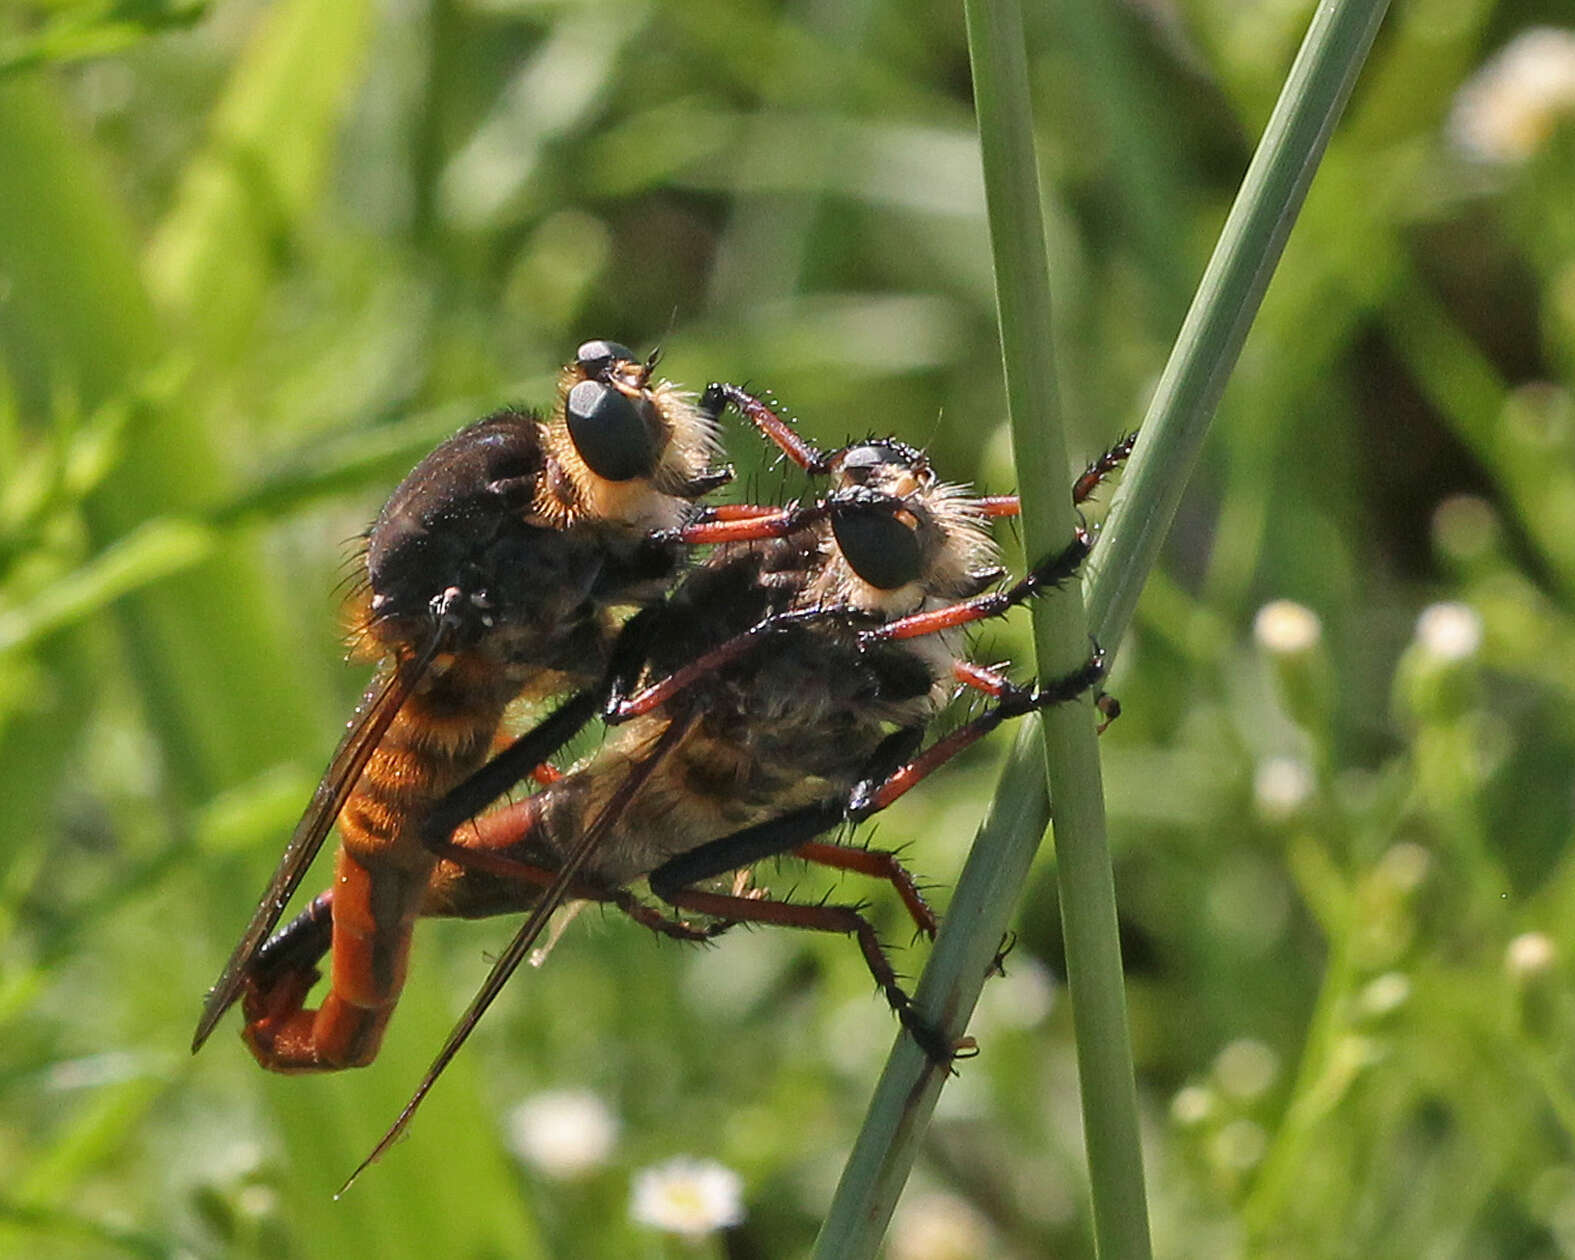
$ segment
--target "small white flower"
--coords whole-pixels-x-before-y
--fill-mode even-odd
[[[1183,1087],[1172,1098],[1170,1110],[1172,1120],[1181,1128],[1197,1128],[1213,1117],[1217,1109],[1217,1100],[1213,1091],[1204,1086],[1195,1084]]]
[[[1543,974],[1551,970],[1556,960],[1556,948],[1551,938],[1542,932],[1529,932],[1516,936],[1510,943],[1506,952],[1506,968],[1512,978],[1522,980]]]
[[[1442,662],[1454,662],[1469,658],[1479,650],[1483,637],[1483,626],[1480,616],[1468,605],[1455,602],[1441,602],[1428,606],[1418,617],[1415,634],[1417,643],[1431,656]]]
[[[1239,1101],[1249,1102],[1263,1095],[1273,1084],[1279,1069],[1278,1055],[1267,1044],[1254,1039],[1242,1038],[1231,1042],[1222,1049],[1215,1060],[1214,1074],[1223,1093]]]
[[[1453,142],[1473,157],[1496,164],[1525,161],[1554,129],[1562,117],[1575,116],[1575,31],[1548,27],[1536,27],[1523,31],[1477,71],[1457,92],[1447,127]]]
[[[1433,859],[1428,850],[1416,842],[1402,841],[1391,847],[1379,860],[1378,869],[1384,880],[1394,889],[1407,894],[1414,892],[1423,884],[1432,869]]]
[[[568,1180],[604,1166],[616,1143],[620,1124],[601,1098],[587,1090],[546,1091],[528,1098],[513,1110],[507,1121],[509,1144],[520,1159],[548,1177]]]
[[[1232,1172],[1245,1172],[1254,1167],[1263,1157],[1267,1150],[1268,1140],[1265,1130],[1255,1122],[1245,1119],[1237,1119],[1222,1127],[1214,1136],[1210,1144],[1210,1153],[1220,1166]]]
[[[1303,653],[1317,646],[1321,638],[1321,623],[1316,613],[1305,606],[1287,599],[1279,599],[1264,605],[1257,614],[1254,623],[1254,635],[1260,647],[1271,654],[1288,655]]]
[[[1404,973],[1393,971],[1381,974],[1370,981],[1357,993],[1357,1006],[1364,1015],[1374,1018],[1382,1018],[1401,1008],[1409,1001],[1412,991],[1412,983]]]
[[[742,1179],[736,1172],[714,1161],[682,1156],[640,1171],[635,1177],[630,1210],[632,1218],[638,1223],[694,1239],[742,1223],[745,1214],[742,1196]]]
[[[278,1192],[270,1186],[259,1184],[249,1184],[241,1189],[236,1198],[236,1205],[240,1213],[254,1220],[258,1220],[278,1214],[280,1204]]]
[[[1254,800],[1261,817],[1270,822],[1282,822],[1294,817],[1311,796],[1315,785],[1312,771],[1305,762],[1293,757],[1271,757],[1260,763],[1254,775],[1253,790]]]

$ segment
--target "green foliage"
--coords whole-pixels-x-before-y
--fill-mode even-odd
[[[0,39],[0,76],[50,65],[103,56],[119,52],[141,40],[165,31],[187,28],[200,21],[210,7],[205,0],[169,3],[164,0],[105,0],[100,4],[84,3],[34,7],[60,9],[52,15],[38,14],[23,33]]]
[[[509,930],[505,924],[422,925],[408,990],[376,1066],[332,1079],[264,1077],[226,1030],[194,1061],[184,1053],[196,1012],[360,688],[340,665],[332,592],[350,538],[406,467],[467,415],[503,401],[543,402],[554,365],[588,335],[662,347],[673,379],[746,378],[786,399],[816,439],[890,430],[927,444],[946,475],[1011,489],[991,273],[961,14],[955,5],[433,4],[410,12],[289,0],[269,5],[190,6],[33,4],[0,24],[0,740],[0,1174],[0,1255],[658,1255],[665,1245],[627,1216],[632,1171],[689,1152],[740,1171],[750,1212],[738,1245],[776,1256],[807,1250],[893,1029],[847,943],[735,932],[707,952],[660,948],[633,926],[588,912],[501,1001],[399,1147],[339,1204],[328,1196],[391,1118]],[[1422,0],[1396,9],[1314,185],[1111,682],[1126,712],[1101,740],[1158,1255],[1556,1255],[1575,1248],[1575,1094],[1571,1094],[1575,589],[1575,131],[1554,116],[1495,134],[1462,83],[1545,8],[1523,0]],[[1136,422],[1307,19],[1308,8],[1187,1],[1170,9],[1053,5],[1029,33],[1054,273],[1059,384],[1073,452],[1087,456]],[[916,1221],[977,1232],[957,1255],[1085,1255],[1090,1238],[1066,1004],[1052,1001],[1060,955],[1053,858],[1042,854],[1023,892],[1016,953],[972,1025],[984,1051],[949,1086],[895,1227],[894,1256]],[[983,808],[1004,737],[915,794],[875,830],[946,892]],[[513,1154],[511,1114],[522,1098],[567,1086],[595,1091],[621,1121],[608,1165],[558,1181]],[[1289,655],[1257,610],[1283,596],[1316,611],[1321,634]],[[797,491],[741,435],[732,446],[746,489]],[[820,887],[787,864],[762,880],[799,896],[864,894],[854,881]],[[1026,617],[985,637],[984,656],[1032,659]],[[876,919],[904,944],[900,911],[876,894]]]

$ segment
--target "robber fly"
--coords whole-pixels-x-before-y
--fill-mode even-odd
[[[262,1066],[281,1071],[325,1070],[363,1064],[372,1059],[403,981],[413,920],[436,858],[421,842],[432,808],[462,786],[489,799],[536,767],[594,714],[624,611],[665,594],[686,545],[703,537],[695,502],[731,477],[717,468],[716,412],[669,382],[652,380],[653,365],[617,343],[590,340],[560,374],[555,408],[547,419],[509,408],[477,421],[437,447],[398,485],[366,537],[364,582],[350,613],[355,653],[381,663],[240,943],[208,997],[192,1044],[197,1049],[244,990],[258,953],[337,818],[342,838],[334,875],[332,985],[318,1010],[304,1009],[305,988],[275,987],[267,996],[267,1020],[250,1008],[245,1038]],[[535,731],[493,755],[505,708],[518,699],[557,695],[581,689]],[[728,518],[747,517],[753,509],[734,508]]]
[[[801,464],[830,478],[830,491],[816,503],[737,525],[731,541],[685,575],[666,602],[636,615],[624,635],[645,645],[640,667],[616,683],[607,714],[618,727],[602,749],[557,782],[461,827],[436,847],[444,856],[429,884],[422,914],[476,917],[526,909],[534,913],[496,966],[402,1116],[369,1161],[384,1151],[537,936],[550,910],[564,897],[609,902],[659,932],[700,940],[735,922],[765,923],[852,934],[887,1000],[933,1060],[948,1063],[956,1050],[916,1015],[870,924],[855,906],[792,903],[712,886],[716,878],[781,853],[892,882],[920,931],[933,936],[937,923],[912,879],[891,853],[826,842],[822,835],[884,809],[936,768],[1007,719],[1080,696],[1098,685],[1105,664],[1097,648],[1079,669],[1044,686],[1026,687],[964,656],[966,626],[1004,612],[1075,575],[1092,543],[1086,529],[1014,584],[1003,587],[988,520],[1017,513],[1015,497],[979,498],[938,479],[922,453],[896,440],[859,442],[827,456],[798,443]],[[310,983],[312,963],[324,947],[320,904],[269,945],[260,970],[278,969],[282,984]],[[981,714],[925,748],[926,731],[959,684],[990,698]],[[1073,494],[1081,502],[1127,454],[1128,440],[1090,467]],[[669,917],[628,890],[642,877],[660,900],[704,922]],[[740,390],[725,386],[724,397],[744,408],[769,409]]]

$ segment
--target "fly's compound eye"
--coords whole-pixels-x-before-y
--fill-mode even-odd
[[[616,361],[632,362],[636,359],[633,351],[619,343],[603,340],[592,340],[581,344],[576,353],[576,362],[582,373],[590,380],[602,379]]]
[[[651,474],[656,465],[657,455],[652,426],[642,415],[638,404],[616,389],[599,381],[587,380],[575,385],[569,393],[566,404],[566,419],[571,438],[580,456],[593,473],[607,481],[620,482]]]
[[[878,510],[867,507],[848,507],[833,512],[831,522],[836,542],[848,564],[863,581],[880,590],[896,590],[918,579],[922,569],[922,556],[917,530],[918,520],[907,510]]]
[[[865,484],[874,470],[882,466],[905,463],[897,451],[884,443],[865,443],[848,448],[839,462],[839,468],[847,480],[855,484]]]
[[[916,484],[926,484],[931,478],[928,464],[921,452],[893,439],[860,443],[849,447],[836,459],[835,471],[844,485],[863,486],[879,481],[893,481],[906,475]]]

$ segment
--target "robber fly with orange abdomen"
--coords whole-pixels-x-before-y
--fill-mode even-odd
[[[697,500],[729,479],[730,471],[715,469],[717,404],[702,406],[616,342],[590,341],[560,375],[555,408],[547,418],[508,408],[474,423],[433,450],[394,491],[367,536],[365,581],[351,615],[354,650],[381,663],[251,921],[205,1004],[192,1047],[199,1048],[228,1007],[246,993],[248,1043],[263,1066],[280,1071],[330,1070],[371,1061],[403,983],[411,930],[437,855],[426,845],[428,815],[461,788],[481,807],[553,754],[596,712],[623,613],[664,595],[687,545],[705,540],[707,530],[780,510],[738,507],[702,512]],[[251,978],[257,956],[336,819],[341,831],[331,915],[333,962],[330,990],[317,1010],[305,1008],[306,987],[276,985],[261,994]],[[557,695],[580,688],[535,730],[494,754],[504,710],[517,699]]]
[[[476,917],[526,909],[534,913],[492,973],[377,1156],[395,1135],[530,946],[553,906],[563,897],[609,902],[658,931],[685,939],[704,939],[731,922],[755,922],[853,934],[884,995],[934,1061],[948,1062],[955,1049],[917,1017],[868,921],[855,906],[795,904],[716,888],[713,880],[781,853],[886,879],[894,885],[921,931],[932,935],[937,924],[914,883],[892,854],[822,841],[824,833],[871,816],[1002,721],[1082,694],[1098,684],[1104,665],[1097,649],[1079,671],[1034,689],[966,659],[960,638],[969,624],[998,615],[1075,574],[1092,542],[1086,530],[1010,587],[991,589],[1001,575],[987,521],[1017,511],[1014,497],[980,499],[937,479],[923,455],[900,441],[861,441],[827,456],[797,443],[799,462],[831,479],[826,497],[768,520],[736,523],[732,540],[684,576],[666,602],[640,613],[625,633],[645,644],[639,666],[617,681],[608,715],[619,727],[603,748],[558,782],[454,831],[430,883],[422,914]],[[269,945],[262,963],[281,984],[308,977],[326,942],[319,919],[307,915]],[[992,701],[980,715],[920,751],[927,730],[958,684],[984,694]],[[1073,492],[1080,503],[1126,455],[1125,441],[1092,466]],[[628,886],[642,879],[675,910],[699,920],[672,918],[636,897]],[[722,396],[748,410],[770,410],[740,390],[725,386]],[[750,417],[768,433],[775,416]]]

